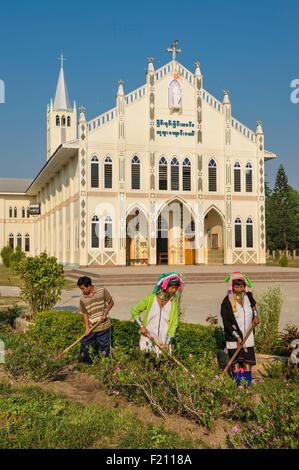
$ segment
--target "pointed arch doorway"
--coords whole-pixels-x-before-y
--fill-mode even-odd
[[[126,266],[135,265],[147,265],[149,256],[148,255],[148,225],[146,217],[142,211],[137,208],[133,208],[128,214],[126,220]]]
[[[182,201],[175,199],[164,206],[158,215],[157,224],[157,243],[156,260],[157,264],[180,265],[191,264],[195,264],[195,227],[194,218],[190,210]]]
[[[206,213],[204,220],[205,247],[205,264],[224,264],[224,247],[223,224],[223,219],[220,214],[216,209],[212,208]]]

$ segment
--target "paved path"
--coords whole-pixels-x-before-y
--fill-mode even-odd
[[[221,302],[225,295],[226,285],[210,283],[204,284],[186,285],[184,291],[182,302],[183,312],[183,320],[190,323],[198,323],[205,324],[205,320],[209,314],[217,315],[220,321],[219,311]],[[253,292],[256,298],[270,287],[280,287],[282,291],[284,299],[280,321],[280,329],[283,329],[287,323],[296,323],[299,327],[299,282],[293,282],[287,283],[285,282],[269,283],[260,282],[255,284]],[[130,319],[130,310],[136,303],[151,291],[151,286],[110,286],[108,288],[114,299],[115,304],[111,312],[111,317],[126,320]],[[62,300],[57,304],[57,308],[67,309],[73,311],[79,311],[78,307],[80,295],[80,290],[78,288],[68,291],[63,291]]]

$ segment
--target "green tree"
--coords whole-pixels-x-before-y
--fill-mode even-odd
[[[276,177],[275,185],[271,197],[268,218],[270,217],[269,226],[269,237],[273,242],[273,249],[286,250],[295,248],[296,242],[298,238],[298,209],[295,196],[293,190],[289,185],[287,176],[284,167],[280,164]]]
[[[57,259],[54,257],[48,257],[47,253],[44,252],[38,256],[32,257],[27,257],[14,265],[14,271],[23,280],[23,286],[21,289],[21,297],[26,303],[29,309],[29,317],[33,318],[35,313],[50,310],[56,303],[59,299],[64,282],[61,266],[57,263]]]
[[[275,231],[275,227],[273,221],[273,212],[272,195],[272,191],[267,181],[265,181],[265,207],[266,229],[266,243],[267,249],[272,250],[276,249],[275,248],[274,239]]]

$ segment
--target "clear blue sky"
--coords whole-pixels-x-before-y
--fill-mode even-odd
[[[179,39],[183,52],[178,59],[193,72],[195,59],[199,59],[204,77],[204,87],[217,98],[222,100],[222,89],[229,88],[231,95],[233,116],[254,130],[257,118],[263,121],[267,149],[279,154],[277,160],[266,164],[266,172],[271,184],[280,163],[285,166],[291,184],[299,190],[299,106],[290,102],[290,82],[299,77],[299,30],[298,26],[299,0],[270,0],[243,2],[236,0],[151,1],[147,3],[115,0],[110,2],[91,0],[84,2],[73,0],[53,0],[44,2],[16,0],[0,4],[0,78],[6,83],[6,104],[0,104],[0,177],[34,177],[45,162],[46,156],[46,105],[54,95],[59,69],[58,56],[63,49],[66,58],[65,71],[70,99],[86,106],[88,120],[114,106],[117,80],[124,79],[126,94],[145,83],[146,58],[153,55],[157,68],[169,61],[166,49],[174,39]]]

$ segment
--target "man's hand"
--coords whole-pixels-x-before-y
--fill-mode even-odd
[[[90,327],[86,327],[85,330],[85,336],[88,336],[90,333]]]
[[[253,319],[252,323],[255,328],[260,322],[259,318],[258,318],[256,315]]]
[[[142,325],[140,328],[139,332],[141,333],[139,334],[143,334],[142,335],[147,337],[149,333],[147,329]]]

